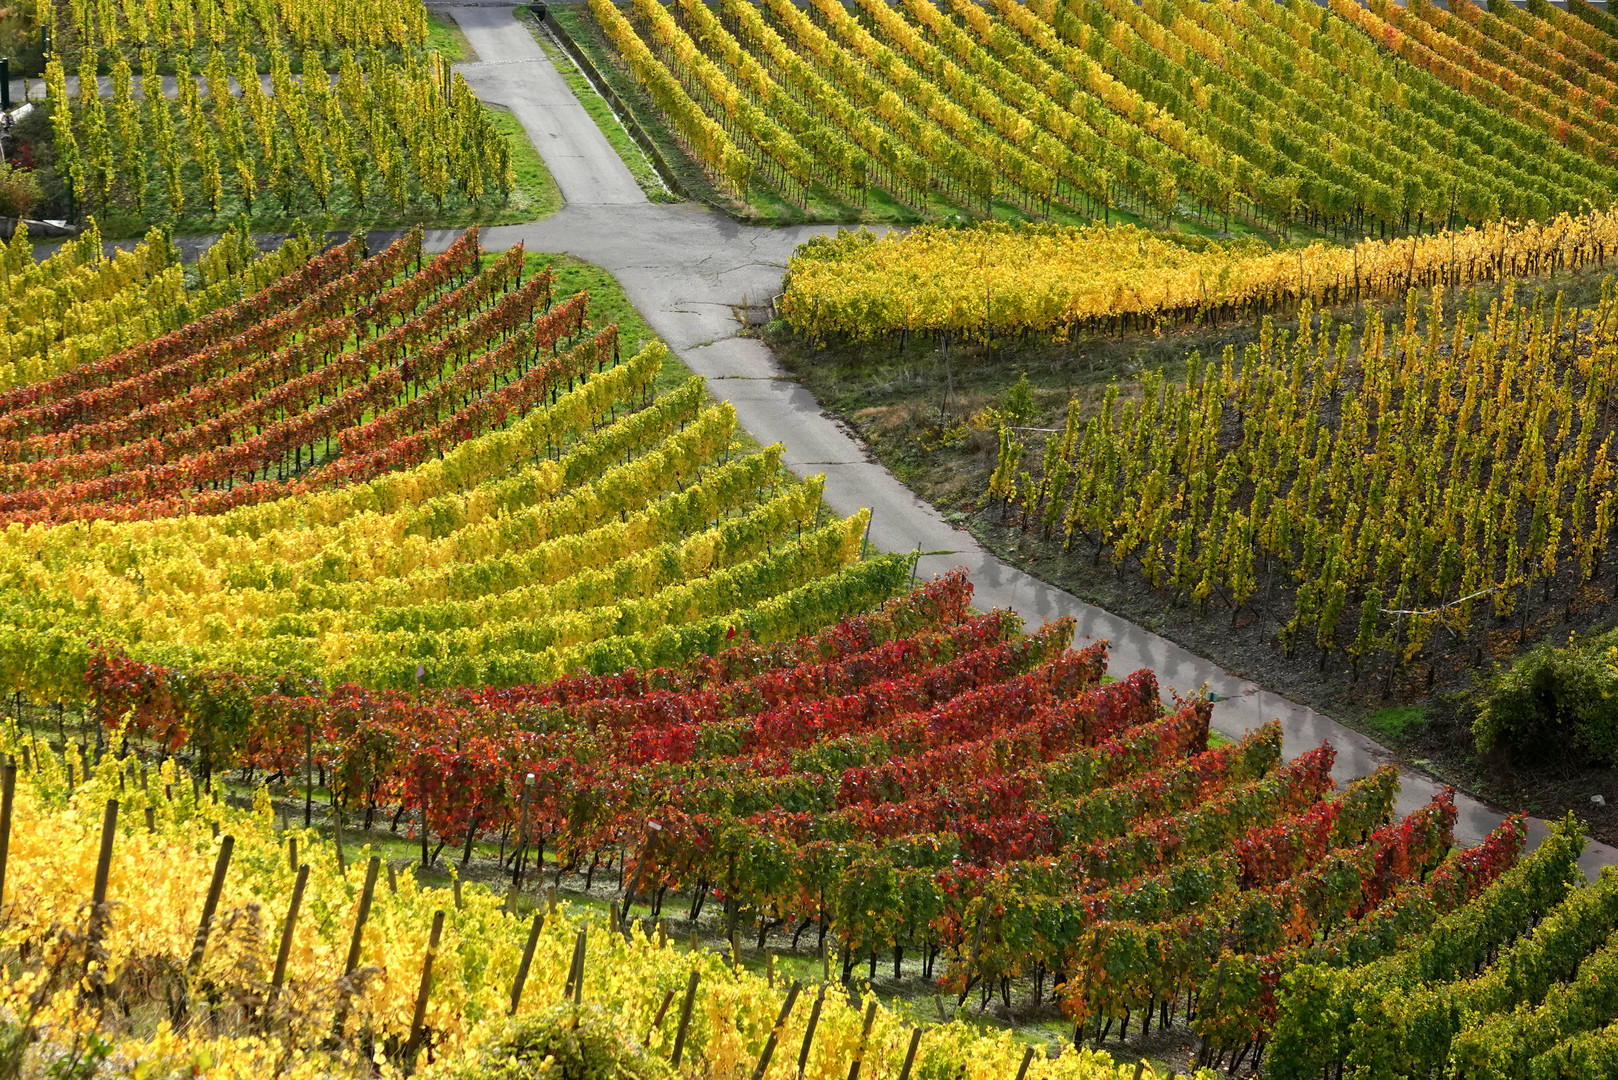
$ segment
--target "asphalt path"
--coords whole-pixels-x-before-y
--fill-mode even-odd
[[[554,176],[564,200],[573,205],[644,205],[648,202],[635,179],[523,23],[518,23],[510,9],[495,7],[456,7],[449,10],[475,52],[478,60],[455,66],[484,101],[506,107],[517,117]]]

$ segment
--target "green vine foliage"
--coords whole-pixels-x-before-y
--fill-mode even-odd
[[[1584,841],[1579,824],[1570,814],[1530,853],[1471,902],[1451,912],[1391,956],[1355,967],[1338,967],[1330,961],[1301,964],[1280,979],[1276,1022],[1267,1057],[1266,1073],[1277,1080],[1305,1080],[1343,1063],[1355,1077],[1425,1077],[1449,1064],[1454,1040],[1487,1016],[1535,1004],[1577,972],[1582,961],[1618,926],[1618,872],[1608,871],[1590,888],[1576,889]]]

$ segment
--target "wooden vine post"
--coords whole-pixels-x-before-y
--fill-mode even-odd
[[[344,969],[345,977],[351,975],[357,969],[362,949],[364,928],[368,918],[380,869],[380,857],[372,856],[368,861]]]
[[[91,913],[84,952],[86,981],[90,989],[99,995],[102,988],[102,976],[90,973],[90,962],[106,929],[108,920],[106,903],[109,885],[110,869],[119,805],[117,799],[109,799],[105,805],[97,862],[93,884]]]
[[[820,987],[810,1013],[799,1055],[797,1070],[800,1078],[805,1070],[812,1043],[818,1024],[826,994],[827,985],[824,981]]]
[[[110,872],[110,864],[119,806],[117,800],[108,800],[105,806],[101,837],[92,895],[92,904],[94,909],[98,910],[106,903]]]
[[[575,1005],[582,1003],[582,991],[586,951],[586,930],[580,929],[577,935],[572,958],[563,995],[564,999],[571,998]]]
[[[179,1025],[189,1013],[189,983],[199,970],[204,956],[234,847],[234,837],[226,834],[221,840],[215,866],[205,898],[202,913],[194,935],[192,948],[185,967],[185,978],[173,1003],[172,1016],[174,1024]]]
[[[1026,1080],[1027,1073],[1034,1057],[1035,1051],[1035,1046],[1031,1044],[1026,1047],[1024,1055],[1016,1075],[1016,1080]],[[1139,1080],[1139,1070],[1137,1070],[1136,1076],[1136,1080]]]
[[[234,841],[233,836],[227,835],[222,838],[213,874],[205,900],[203,911],[194,938],[193,946],[187,965],[188,976],[193,975],[200,966],[211,931],[211,926],[222,892],[224,881],[233,851]]]
[[[308,864],[300,864],[297,869],[297,873],[287,912],[285,917],[272,980],[271,1001],[277,995],[284,982],[295,927],[308,881],[310,869]]]
[[[659,1029],[674,996],[675,992],[672,988],[666,991],[661,1003],[655,1013],[647,1034],[645,1041],[649,1042],[652,1033]]]
[[[795,980],[790,987],[777,1018],[768,1036],[758,1062],[752,1075],[752,1080],[762,1080],[768,1068],[782,1031],[801,989],[801,984]]]
[[[342,839],[343,815],[340,803],[334,798],[333,803],[333,832],[335,853],[340,875],[346,878],[346,861]]]
[[[517,1013],[543,923],[543,915],[536,913],[532,921],[522,957],[512,987],[508,1014],[513,1016]]]
[[[14,761],[8,760],[0,771],[0,911],[4,910],[4,889],[14,806],[17,767]]]
[[[380,857],[372,856],[368,860],[343,974],[345,981],[357,970],[362,950],[364,928],[368,920],[380,871]],[[333,1031],[337,1037],[341,1037],[346,1017],[348,1004],[346,994],[336,1014]]]
[[[418,1051],[423,1031],[427,1004],[430,991],[434,959],[440,943],[446,913],[441,909],[434,912],[428,947],[423,962],[422,973],[414,1009],[410,1033],[405,1050],[405,1060],[410,1062]]]
[[[863,1022],[862,1031],[848,1075],[847,1080],[858,1080],[873,1024],[877,1008],[877,1001],[873,1000],[868,1003]]]
[[[525,777],[522,796],[518,832],[515,840],[516,852],[513,861],[512,892],[520,891],[524,860],[526,853],[526,834],[529,810],[534,788],[535,776],[531,771]]]
[[[923,1029],[919,1024],[913,1028],[911,1037],[901,1070],[899,1080],[909,1080],[911,1070],[919,1047],[919,1043]]]
[[[699,971],[694,968],[689,975],[672,1052],[672,1064],[677,1069],[680,1064],[700,975]]]

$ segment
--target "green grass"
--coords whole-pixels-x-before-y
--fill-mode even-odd
[[[575,96],[617,153],[650,201],[661,203],[682,202],[680,196],[669,190],[651,161],[606,100],[563,49],[558,47],[548,33],[535,26],[527,8],[517,8],[518,14],[569,86]]]
[[[427,48],[438,51],[445,59],[453,63],[467,60],[475,56],[465,35],[451,18],[429,11],[427,18]]]
[[[924,210],[919,210],[901,202],[886,191],[873,187],[868,190],[864,207],[846,201],[817,181],[811,188],[803,208],[789,202],[775,190],[755,181],[750,187],[746,212],[739,215],[748,222],[775,227],[810,223],[875,224],[914,224],[930,221],[970,220],[971,215],[960,207],[933,194],[929,196]]]
[[[1399,738],[1422,726],[1427,720],[1427,710],[1424,705],[1414,704],[1387,707],[1367,715],[1363,722],[1365,726],[1378,733],[1393,738]]]

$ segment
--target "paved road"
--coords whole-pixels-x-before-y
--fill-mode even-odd
[[[1275,717],[1281,721],[1289,758],[1328,741],[1338,750],[1334,776],[1340,783],[1369,772],[1391,756],[1379,744],[1309,708],[1266,691],[1157,635],[1033,578],[990,555],[965,531],[954,527],[872,459],[846,429],[825,415],[811,394],[792,380],[760,341],[743,335],[736,309],[765,303],[779,291],[785,264],[798,243],[835,227],[761,228],[746,226],[695,204],[650,205],[523,26],[502,8],[451,8],[483,62],[464,69],[480,73],[476,87],[517,112],[570,201],[544,222],[484,229],[483,243],[496,250],[521,242],[534,251],[569,252],[612,271],[646,320],[692,370],[705,377],[716,396],[735,405],[742,425],[760,442],[785,444],[787,464],[800,475],[825,474],[828,505],[845,515],[867,506],[873,510],[872,541],[883,550],[925,552],[918,569],[927,576],[960,564],[968,568],[979,606],[1011,608],[1034,626],[1049,618],[1073,616],[1079,641],[1108,638],[1114,675],[1151,667],[1163,687],[1189,696],[1205,686],[1219,697],[1212,716],[1215,729],[1232,738]],[[1502,815],[1469,797],[1459,796],[1456,835],[1463,842],[1476,842],[1497,825]],[[1404,814],[1427,802],[1439,787],[1427,777],[1405,770],[1397,809]],[[1587,873],[1618,861],[1618,850],[1592,841],[1582,861]],[[429,235],[430,246],[446,247],[457,233],[443,230]],[[1543,835],[1544,823],[1533,822],[1533,833]]]
[[[536,42],[527,27],[517,22],[509,9],[494,7],[456,7],[447,9],[466,36],[478,61],[455,65],[483,100],[510,108],[548,165],[565,200],[573,204],[647,205],[647,201],[636,180]]]

